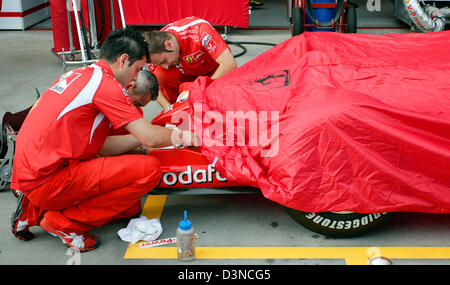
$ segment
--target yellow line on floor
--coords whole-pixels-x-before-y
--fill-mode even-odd
[[[304,259],[345,259],[347,265],[363,265],[367,264],[369,258],[376,256],[382,256],[392,259],[450,259],[450,247],[196,247],[196,259]],[[124,257],[126,259],[177,259],[176,248],[174,245],[169,246],[149,247],[142,248],[139,246],[145,242],[141,242],[134,245],[130,243]],[[160,218],[167,196],[165,195],[149,195],[144,206],[142,214],[148,218]]]
[[[146,217],[149,219],[156,219],[154,218],[160,219],[162,212],[166,202],[167,196],[168,195],[148,195],[142,211],[141,215]]]
[[[368,263],[369,258],[376,256],[368,254],[372,247],[196,247],[196,259],[345,259],[347,265],[364,265]],[[377,249],[381,255],[390,259],[450,259],[450,247],[378,247]],[[176,248],[173,246],[169,247],[165,246],[161,247],[140,248],[138,244],[129,248],[125,256],[126,259],[177,259]]]

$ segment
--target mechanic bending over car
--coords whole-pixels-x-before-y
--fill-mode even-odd
[[[144,36],[149,44],[150,61],[149,68],[157,76],[160,87],[160,91],[157,101],[163,108],[167,108],[171,104],[175,102],[179,94],[179,86],[185,82],[191,82],[200,76],[209,76],[213,79],[218,78],[237,68],[236,62],[227,44],[216,30],[205,20],[195,17],[187,17],[174,22],[164,27],[159,31],[144,32]]]
[[[127,93],[133,104],[142,115],[143,115],[142,107],[145,107],[150,101],[154,101],[157,99],[159,86],[156,76],[151,72],[144,69],[139,71],[136,81],[131,81],[126,87]],[[152,150],[142,144],[137,147],[127,152],[127,154],[135,154],[139,153],[143,154],[147,154]],[[117,135],[125,135],[130,134],[125,127],[121,127],[121,128],[117,130],[113,130],[107,138],[107,140]],[[115,154],[106,152],[108,150],[104,149],[102,150],[104,153],[101,152],[97,155],[102,156],[110,156]]]
[[[102,44],[100,52],[100,60],[88,66],[70,71],[62,76],[41,96],[27,116],[17,136],[12,178],[11,188],[21,192],[16,210],[12,217],[12,232],[18,238],[29,241],[33,236],[28,227],[39,225],[50,234],[61,238],[64,244],[82,252],[93,250],[99,245],[100,239],[86,232],[119,219],[136,215],[141,209],[140,198],[157,184],[161,177],[160,162],[150,155],[128,154],[121,155],[143,144],[150,147],[178,146],[182,144],[188,146],[196,144],[196,138],[193,133],[152,125],[143,118],[136,105],[143,105],[149,98],[132,101],[124,88],[131,82],[136,80],[139,72],[149,59],[148,46],[141,33],[130,29],[120,29],[112,32]],[[110,136],[112,129],[116,130],[123,127],[131,134]]]

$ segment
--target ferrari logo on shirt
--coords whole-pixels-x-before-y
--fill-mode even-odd
[[[191,64],[199,60],[203,53],[203,52],[199,50],[189,55],[183,57],[184,61],[189,64]]]

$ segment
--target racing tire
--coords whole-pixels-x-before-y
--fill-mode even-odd
[[[356,5],[349,2],[347,8],[345,12],[345,17],[347,24],[346,33],[357,33],[357,20]]]
[[[291,34],[292,36],[296,36],[301,34],[304,32],[303,19],[303,13],[301,7],[300,7],[297,6],[292,9],[292,15]]]
[[[391,213],[365,213],[365,214],[350,212],[324,212],[318,213],[304,212],[285,207],[284,207],[288,214],[298,223],[304,227],[314,232],[327,236],[339,238],[350,237],[362,235],[372,231],[387,223],[391,218],[393,214]]]

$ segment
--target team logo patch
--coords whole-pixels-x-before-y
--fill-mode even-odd
[[[202,36],[202,46],[209,51],[211,51],[215,49],[216,47],[216,43],[208,33],[204,32]]]
[[[129,96],[126,90],[126,89],[121,87],[121,89],[123,93],[126,97],[126,100],[129,105],[133,108],[135,109],[136,108],[133,102]]]
[[[183,74],[184,74],[184,70],[182,65],[181,64],[177,64],[175,67]]]
[[[57,92],[58,94],[62,94],[66,88],[80,76],[81,76],[81,73],[78,73],[71,71],[68,72],[62,75],[57,83],[50,87],[50,90]]]
[[[203,54],[203,52],[199,50],[191,54],[184,57],[183,58],[186,63],[191,64],[199,60],[200,58]]]
[[[207,48],[206,47],[211,39],[211,36],[205,32],[204,31],[202,38],[202,43],[203,47]]]

